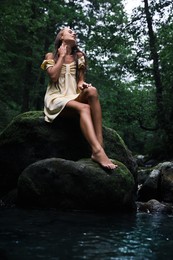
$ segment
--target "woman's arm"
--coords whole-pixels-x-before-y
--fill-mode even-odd
[[[84,74],[85,74],[83,70],[81,69],[79,72],[79,80],[77,85],[78,89],[82,91],[84,89],[92,86],[92,85],[85,82],[84,79]]]
[[[47,72],[49,76],[53,82],[57,82],[58,79],[60,74],[66,52],[66,47],[68,46],[64,45],[61,45],[58,51],[59,51],[59,56],[57,61],[55,65],[51,67],[50,66],[47,70]],[[49,53],[47,54],[46,54],[45,58],[46,60],[50,59],[54,59],[53,53]]]
[[[81,67],[78,72],[78,84],[77,82],[78,89],[83,90],[85,88],[89,87],[90,85],[91,84],[87,84],[85,81],[85,73],[86,69],[85,67]],[[78,55],[78,56],[80,59],[83,55],[83,53],[79,52]]]

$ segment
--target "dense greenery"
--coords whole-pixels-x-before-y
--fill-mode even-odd
[[[86,1],[74,0],[0,0],[0,24],[1,28],[0,63],[1,67],[0,74],[1,84],[0,101],[1,111],[0,109],[1,130],[9,123],[14,116],[26,111],[43,109],[43,99],[48,79],[45,73],[39,68],[46,52],[53,50],[55,37],[60,28],[65,25],[74,28],[78,35],[80,48],[87,53],[89,66],[86,79],[98,88],[102,105],[104,124],[117,130],[134,153],[149,153],[155,156],[162,155],[166,157],[173,155],[173,76],[173,64],[172,60],[173,54],[173,32],[172,1],[168,0],[143,0],[140,8],[135,10],[130,18],[125,12],[122,0],[90,0]]]

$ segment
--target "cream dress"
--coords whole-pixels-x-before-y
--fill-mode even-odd
[[[49,83],[45,94],[44,101],[44,107],[45,121],[50,122],[51,122],[58,116],[65,106],[70,100],[74,100],[79,94],[81,92],[77,89],[76,74],[76,63],[74,60],[72,63],[68,64],[63,64],[61,70],[59,78],[57,82],[51,82]],[[54,66],[56,61],[52,60],[44,60],[42,64],[41,65],[42,70],[46,70],[50,67]],[[84,56],[81,56],[78,60],[78,67],[79,69],[83,67],[85,67],[85,61]]]

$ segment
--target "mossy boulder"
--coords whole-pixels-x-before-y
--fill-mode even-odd
[[[90,159],[84,159],[76,162],[57,158],[52,158],[39,161],[27,167],[20,176],[18,182],[18,204],[23,207],[36,207],[49,208],[51,207],[66,210],[72,209],[73,210],[96,210],[118,211],[122,210],[127,211],[135,209],[134,196],[134,178],[128,169],[122,164],[118,162],[119,167],[116,170],[108,171],[103,170],[97,163],[95,163]]]
[[[67,160],[77,161],[83,158],[90,158],[91,154],[90,148],[81,133],[78,120],[66,120],[58,117],[53,124],[45,123],[42,111],[31,111],[19,115],[15,118],[12,121],[0,135],[0,197],[9,191],[16,188],[18,179],[23,170],[30,165],[40,160],[51,158],[61,158]],[[123,163],[129,170],[135,179],[137,167],[136,161],[127,147],[117,132],[110,128],[103,127],[103,133],[105,144],[105,149],[108,155],[111,159],[115,159]]]

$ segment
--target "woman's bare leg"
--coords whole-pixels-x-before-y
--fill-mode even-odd
[[[81,103],[73,100],[74,101],[69,101],[66,105],[66,106],[62,112],[61,116],[66,115],[67,115],[69,109],[72,112],[76,112],[79,114],[80,118],[80,126],[83,134],[86,139],[90,145],[91,146],[92,154],[91,158],[102,166],[108,169],[115,169],[116,167],[107,156],[105,152],[97,138],[93,124],[90,107],[88,104]]]
[[[91,110],[91,114],[94,128],[95,132],[96,135],[98,140],[102,147],[103,147],[103,142],[102,125],[102,113],[97,91],[95,87],[89,87],[82,91],[78,98],[79,102],[89,103]]]
[[[103,147],[103,142],[102,125],[102,113],[100,104],[98,96],[98,94],[95,90],[97,89],[91,87],[93,93],[90,93],[88,96],[88,104],[90,105],[92,117],[93,123],[97,138],[99,141],[102,147]]]

